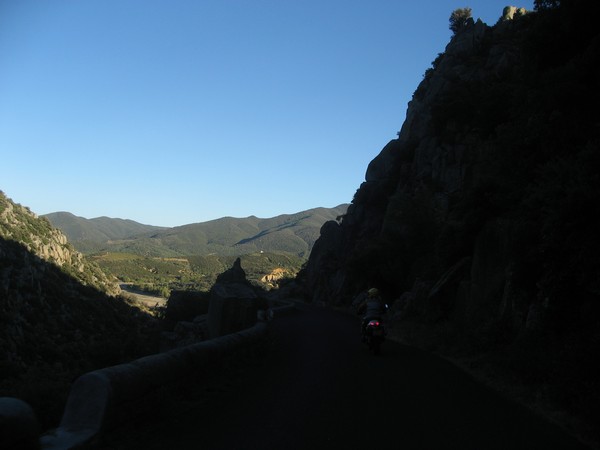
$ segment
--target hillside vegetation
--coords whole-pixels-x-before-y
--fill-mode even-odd
[[[78,250],[84,253],[89,253],[101,250],[104,244],[111,241],[127,239],[134,236],[161,231],[167,229],[164,227],[160,227],[148,225],[144,225],[131,220],[114,218],[102,217],[87,219],[76,216],[68,212],[57,212],[44,215],[50,222],[55,227],[61,230],[68,238],[69,242],[75,245]]]
[[[245,218],[226,217],[206,222],[192,224],[171,228],[153,227],[119,219],[100,218],[86,219],[67,213],[54,213],[46,216],[55,226],[63,231],[75,247],[86,254],[104,252],[133,254],[151,257],[162,257],[166,258],[216,254],[222,256],[238,256],[254,252],[288,253],[306,259],[319,234],[321,225],[329,220],[334,220],[345,213],[348,205],[340,205],[334,208],[317,208],[292,214],[286,214],[271,218],[259,218],[252,216]]]
[[[366,181],[360,186],[341,224],[332,221],[325,225],[302,275],[314,300],[350,305],[358,293],[375,284],[393,305],[390,326],[405,341],[458,359],[523,401],[553,417],[590,442],[600,442],[600,392],[597,356],[600,352],[600,147],[600,68],[599,1],[535,1],[538,11],[524,14],[512,8],[494,27],[471,19],[461,21],[445,51],[437,57],[413,95],[399,137],[387,144],[367,168]]]
[[[118,286],[107,278],[102,271],[70,246],[62,233],[51,226],[47,220],[36,216],[26,208],[13,202],[0,192],[0,349],[0,396],[12,396],[20,398],[31,404],[44,428],[57,425],[71,383],[77,376],[94,369],[127,361],[158,350],[158,331],[154,319],[127,304],[123,299],[117,296]]]
[[[149,257],[125,253],[100,253],[87,256],[107,273],[126,283],[131,283],[133,288],[168,298],[172,290],[185,290],[208,291],[216,280],[217,276],[232,266],[236,258],[235,256],[222,256],[214,254],[203,256],[199,255],[195,256],[166,258],[156,257]],[[301,268],[305,260],[293,254],[257,252],[243,255],[239,257],[248,279],[251,283],[266,289],[277,286],[281,279],[294,278]]]
[[[77,249],[83,252],[108,275],[127,283],[131,283],[133,288],[167,298],[172,290],[209,290],[218,275],[231,266],[239,256],[250,282],[266,289],[276,287],[281,280],[295,277],[308,255],[318,237],[322,224],[330,220],[337,220],[346,212],[347,204],[333,208],[315,208],[310,210],[263,219],[253,216],[245,218],[226,217],[211,221],[172,228],[165,228],[145,225],[129,220],[106,218],[85,219],[66,212],[54,213],[45,216],[53,225],[62,230]]]
[[[53,227],[47,219],[39,217],[27,208],[13,202],[0,191],[0,237],[18,242],[28,250],[41,258],[58,266],[66,273],[72,276],[83,284],[93,287],[110,295],[119,294],[119,289],[114,279],[109,279],[99,267],[89,261],[71,245],[66,236],[57,229]]]

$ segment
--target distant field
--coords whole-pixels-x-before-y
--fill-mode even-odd
[[[150,257],[127,253],[104,252],[88,256],[108,274],[113,275],[123,282],[128,283],[135,289],[168,298],[170,290],[209,290],[214,283],[217,276],[232,266],[237,257],[212,255],[183,257]],[[294,277],[301,267],[305,260],[293,254],[257,252],[240,256],[241,264],[246,273],[248,280],[255,284],[270,288],[270,284],[260,282],[264,276],[272,273],[277,269],[282,269],[287,277]]]

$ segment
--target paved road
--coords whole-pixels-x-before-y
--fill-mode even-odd
[[[358,318],[332,311],[303,305],[301,310],[273,322],[274,347],[262,363],[247,369],[242,376],[228,375],[208,394],[180,414],[173,414],[156,423],[149,423],[107,440],[106,449],[207,449],[211,450],[274,449],[458,449],[462,450],[509,449],[578,449],[582,447],[559,430],[480,385],[449,363],[426,353],[387,341],[380,356],[372,356],[358,340]]]
[[[137,302],[141,303],[147,307],[151,308],[155,306],[166,306],[167,299],[163,297],[140,292],[141,291],[136,290],[131,287],[131,283],[120,283],[120,288],[124,291],[131,295]]]

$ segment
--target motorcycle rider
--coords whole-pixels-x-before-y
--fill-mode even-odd
[[[377,288],[370,288],[367,292],[367,296],[363,302],[358,306],[357,311],[358,314],[364,314],[361,330],[364,339],[366,327],[370,320],[377,319],[381,319],[387,310],[387,306],[383,301]]]

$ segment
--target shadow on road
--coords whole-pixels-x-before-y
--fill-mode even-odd
[[[360,343],[358,318],[310,305],[300,305],[295,312],[272,322],[267,353],[259,358],[250,358],[231,370],[200,381],[187,400],[155,415],[157,419],[125,428],[106,437],[103,449],[208,449],[212,450],[239,449],[359,449],[372,448],[401,449],[474,449],[581,449],[586,448],[552,425],[480,384],[447,361],[421,351],[391,342],[384,343],[381,356],[374,356]]]

